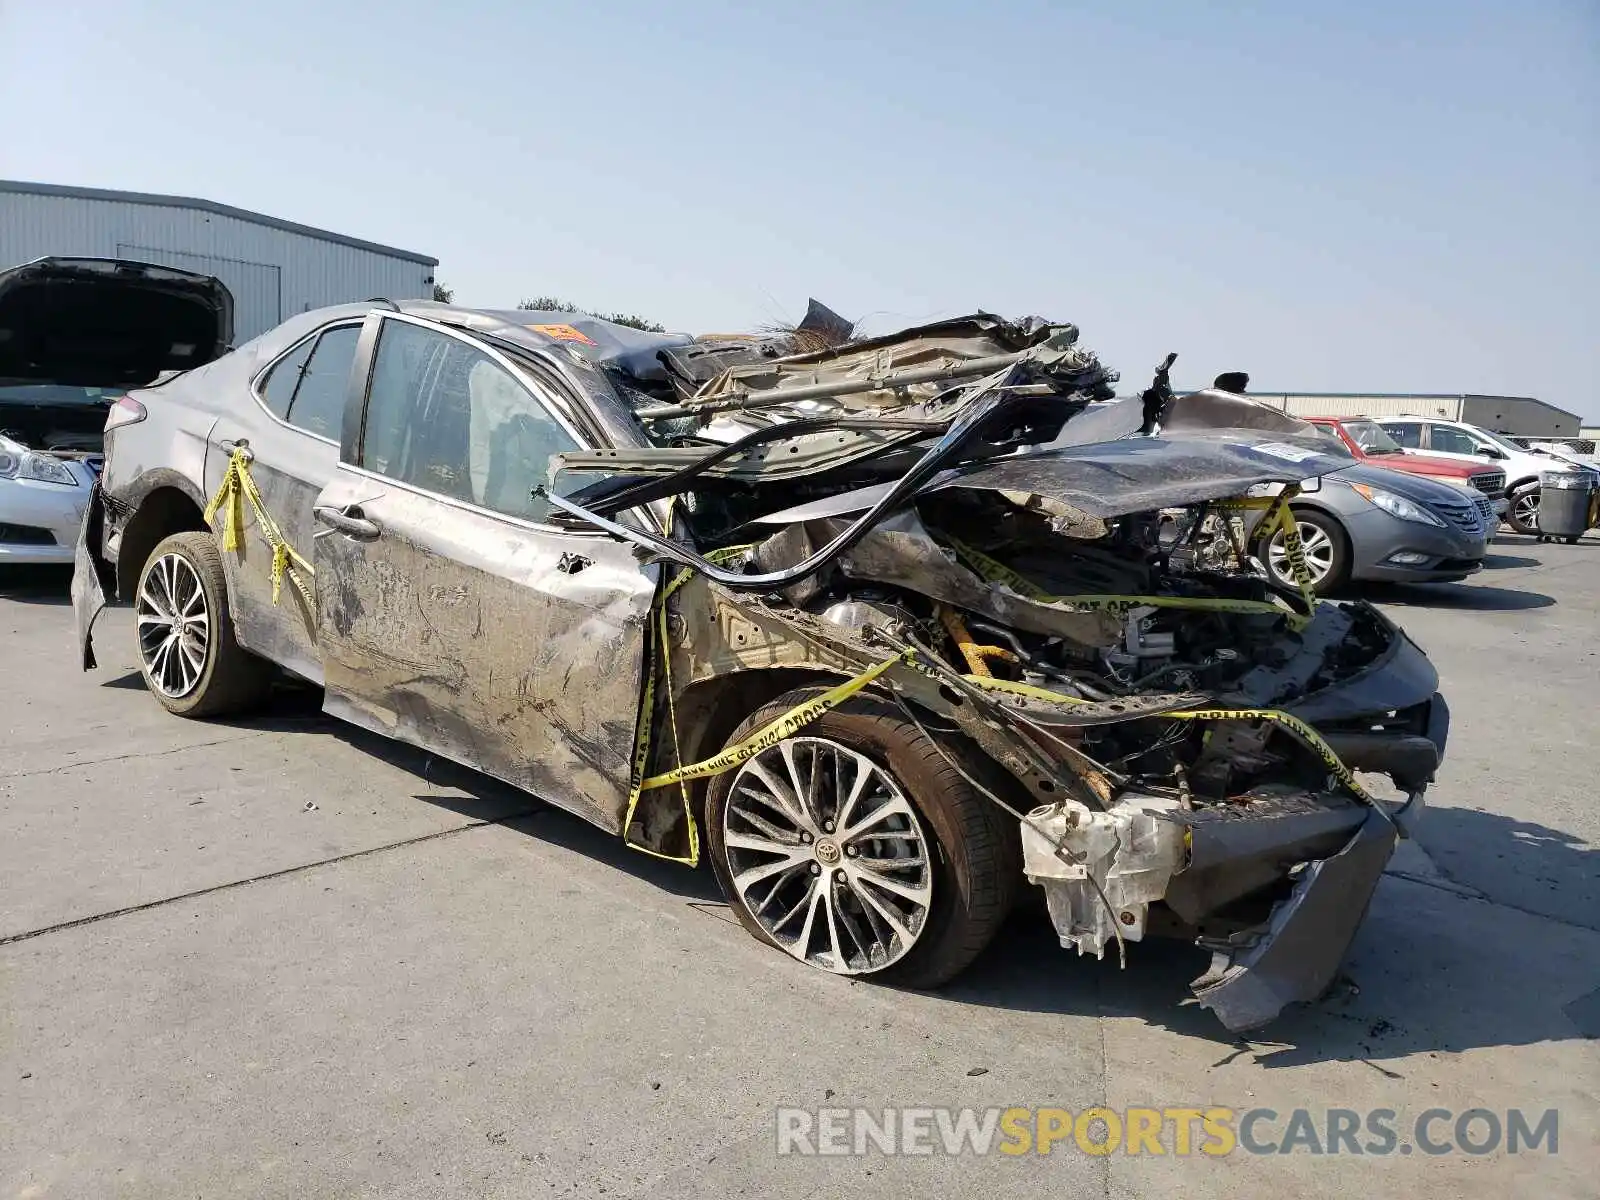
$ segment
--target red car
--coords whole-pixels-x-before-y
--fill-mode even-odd
[[[1506,477],[1504,471],[1488,466],[1477,465],[1442,456],[1405,451],[1381,426],[1371,419],[1321,416],[1303,418],[1339,439],[1354,457],[1364,463],[1402,472],[1435,478],[1452,484],[1470,486],[1494,501],[1494,512],[1502,513]]]

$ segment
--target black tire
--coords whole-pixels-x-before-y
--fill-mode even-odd
[[[914,810],[929,844],[927,858],[932,877],[932,898],[914,941],[901,957],[881,967],[861,967],[839,972],[910,988],[936,988],[957,976],[989,945],[1012,908],[1021,879],[1020,833],[1016,820],[973,787],[944,755],[954,759],[972,776],[995,788],[995,769],[961,745],[944,744],[944,754],[894,704],[857,695],[796,732],[796,749],[808,739],[824,739],[863,756],[890,778]],[[735,886],[727,841],[728,811],[739,769],[712,778],[706,792],[706,823],[711,863],[732,909],[752,936],[801,958],[764,928]],[[800,689],[779,697],[751,715],[729,737],[731,746],[819,693],[817,689]],[[846,874],[842,865],[829,870],[828,879]],[[824,838],[819,836],[814,850],[820,858]],[[841,862],[835,849],[832,862]]]
[[[152,694],[167,710],[178,715],[197,718],[233,714],[248,710],[264,700],[275,674],[271,664],[241,648],[235,639],[221,557],[212,532],[183,532],[165,538],[154,547],[141,571],[135,594],[136,635],[141,671]],[[159,633],[161,626],[144,621],[148,595],[161,596],[165,577],[152,580],[153,573],[179,569],[166,563],[173,558],[181,559],[192,571],[203,597],[207,634],[192,686],[173,688],[158,680],[144,633],[148,628]]]
[[[1313,585],[1318,596],[1334,594],[1349,584],[1351,576],[1352,557],[1348,535],[1338,520],[1318,510],[1291,507],[1303,544],[1314,539],[1313,532],[1326,540],[1328,551],[1328,568],[1326,574]],[[1273,581],[1281,587],[1297,589],[1298,585],[1285,566],[1281,569],[1273,564],[1269,545],[1259,545],[1258,558]],[[1281,530],[1272,538],[1272,544],[1282,546],[1282,534]]]
[[[1538,536],[1537,516],[1540,491],[1540,485],[1535,482],[1520,487],[1510,493],[1504,521],[1514,532],[1527,536]]]

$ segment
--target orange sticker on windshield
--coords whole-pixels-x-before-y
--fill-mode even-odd
[[[593,340],[576,328],[568,324],[533,324],[526,327],[531,330],[557,340],[577,342],[588,345],[597,345]]]

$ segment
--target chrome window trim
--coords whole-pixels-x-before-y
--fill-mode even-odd
[[[399,321],[453,338],[484,354],[510,373],[544,411],[584,450],[598,449],[575,428],[569,418],[545,400],[543,393],[549,390],[543,382],[535,379],[508,356],[450,326],[409,314],[383,312],[382,322]],[[479,514],[535,532],[571,537],[609,537],[604,531],[590,528],[576,529],[537,522],[493,509],[378,472],[360,463],[342,462],[340,468],[362,477],[401,488],[416,495],[439,501],[468,512]],[[370,389],[382,343],[381,325],[372,350],[372,357],[362,398],[361,442],[356,451],[364,458],[367,408],[370,400]]]
[[[576,427],[570,415],[560,410],[566,406],[564,398],[556,397],[560,404],[552,404],[544,395],[551,390],[511,357],[464,330],[430,319],[402,312],[380,312],[382,323],[401,322],[452,338],[483,354],[507,371],[528,390],[536,401],[577,444],[580,449],[598,449]],[[364,454],[366,419],[370,398],[370,389],[382,343],[382,324],[372,348],[372,359],[362,397],[361,445],[356,448]]]
[[[339,319],[318,327],[295,341],[256,373],[250,381],[249,390],[251,396],[264,414],[272,421],[281,427],[312,438],[338,449],[340,445],[338,438],[330,438],[306,429],[277,416],[269,407],[261,394],[261,382],[285,359],[306,343],[313,342],[329,330],[343,326],[353,326],[359,331],[365,317]],[[312,354],[316,351],[313,345]]]

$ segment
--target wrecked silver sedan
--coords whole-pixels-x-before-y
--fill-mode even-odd
[[[1255,1026],[1327,987],[1442,754],[1449,717],[1426,656],[1371,606],[1316,604],[1306,589],[1279,590],[1250,561],[1263,538],[1293,539],[1294,491],[1343,466],[1304,424],[1221,392],[1174,398],[1162,372],[1140,400],[1107,403],[1114,378],[1066,327],[977,316],[835,345],[824,322],[772,337],[705,339],[649,335],[570,315],[475,311],[420,302],[311,312],[207,365],[130,394],[107,438],[103,491],[85,520],[74,590],[87,666],[93,619],[111,586],[135,606],[144,677],[164,706],[189,716],[235,711],[257,700],[277,668],[323,684],[327,712],[491,773],[610,830],[641,851],[692,864],[708,856],[733,909],[753,935],[811,966],[915,987],[937,986],[963,971],[992,938],[1027,880],[1042,888],[1062,945],[1098,955],[1156,935],[1190,938],[1216,953],[1195,992],[1232,1029]],[[1363,789],[1354,771],[1386,773],[1407,798],[1389,803]]]

